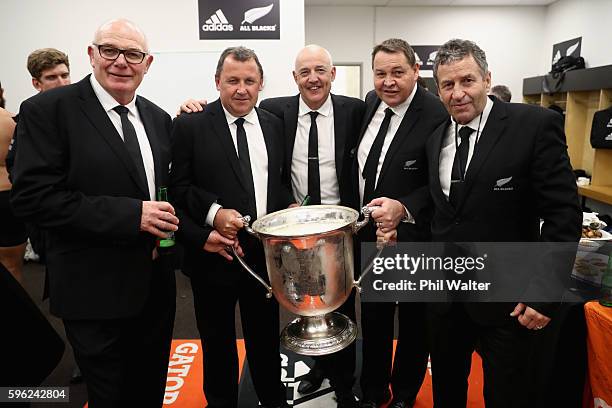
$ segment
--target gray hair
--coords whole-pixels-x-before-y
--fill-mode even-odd
[[[220,56],[216,69],[215,75],[216,79],[220,77],[223,67],[225,59],[230,55],[236,60],[241,62],[245,62],[251,59],[254,60],[258,68],[260,75],[260,79],[263,80],[263,69],[255,52],[251,49],[241,46],[235,47],[229,47],[224,50]]]
[[[468,40],[453,39],[448,41],[439,48],[434,62],[433,71],[433,75],[436,82],[438,81],[437,72],[440,65],[444,65],[459,61],[470,55],[473,57],[479,67],[479,68],[484,79],[488,71],[488,65],[485,53],[476,43]]]

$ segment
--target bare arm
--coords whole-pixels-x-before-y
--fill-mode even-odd
[[[0,191],[10,189],[11,185],[9,180],[5,162],[8,151],[13,135],[15,127],[15,123],[9,113],[0,107]]]

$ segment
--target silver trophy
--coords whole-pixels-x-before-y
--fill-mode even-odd
[[[331,205],[315,205],[311,206],[290,208],[269,214],[255,221],[252,227],[248,226],[249,216],[244,217],[246,230],[261,240],[265,251],[267,270],[271,286],[262,279],[233,251],[242,266],[265,286],[270,298],[273,293],[280,305],[299,316],[281,332],[281,344],[288,349],[299,354],[315,356],[333,353],[344,348],[353,342],[357,335],[357,326],[347,316],[333,311],[345,302],[354,286],[359,290],[360,278],[354,282],[354,267],[353,234],[368,223],[373,208],[363,207],[363,221],[357,221],[360,213],[350,208]]]

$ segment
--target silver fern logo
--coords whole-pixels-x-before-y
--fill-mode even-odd
[[[254,23],[258,20],[264,17],[270,13],[274,7],[274,3],[267,6],[254,8],[248,10],[244,12],[244,16],[240,26],[240,31],[248,31],[255,32],[270,31],[275,32],[277,29],[276,23],[275,25],[255,25]]]
[[[497,187],[501,187],[505,185],[506,184],[511,181],[512,177],[507,177],[509,178],[503,178],[499,180],[497,180],[496,185]]]
[[[509,191],[514,190],[514,187],[510,186],[506,186],[512,179],[512,177],[506,177],[508,178],[503,178],[496,181],[494,188],[493,187],[494,191]]]
[[[412,166],[418,161],[416,160],[409,160],[405,162],[403,168],[405,170],[415,170],[418,169]]]
[[[244,19],[241,24],[247,23],[252,24],[257,20],[269,14],[275,4],[271,4],[265,7],[253,8],[245,11],[244,15]]]

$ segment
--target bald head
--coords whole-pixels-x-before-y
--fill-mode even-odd
[[[126,19],[120,19],[111,20],[101,25],[95,32],[93,43],[95,44],[99,44],[102,38],[112,37],[113,38],[129,37],[140,43],[143,50],[148,53],[148,46],[146,37],[143,31],[134,23]]]
[[[331,90],[331,83],[335,78],[336,70],[332,63],[332,58],[330,53],[324,48],[317,45],[308,45],[301,50],[298,54],[295,61],[295,69],[293,72],[294,79],[298,87],[301,97],[311,110],[315,110],[320,108],[327,99]]]
[[[315,58],[326,65],[331,68],[332,64],[332,57],[328,50],[318,45],[314,44],[311,44],[304,47],[297,55],[295,61],[295,69],[296,73],[299,69],[298,67],[303,63],[303,60]]]
[[[134,98],[136,91],[148,70],[153,60],[153,56],[149,54],[146,38],[142,30],[130,21],[122,19],[116,19],[103,24],[99,27],[94,36],[93,44],[88,47],[88,52],[95,79],[119,104],[126,105]]]

